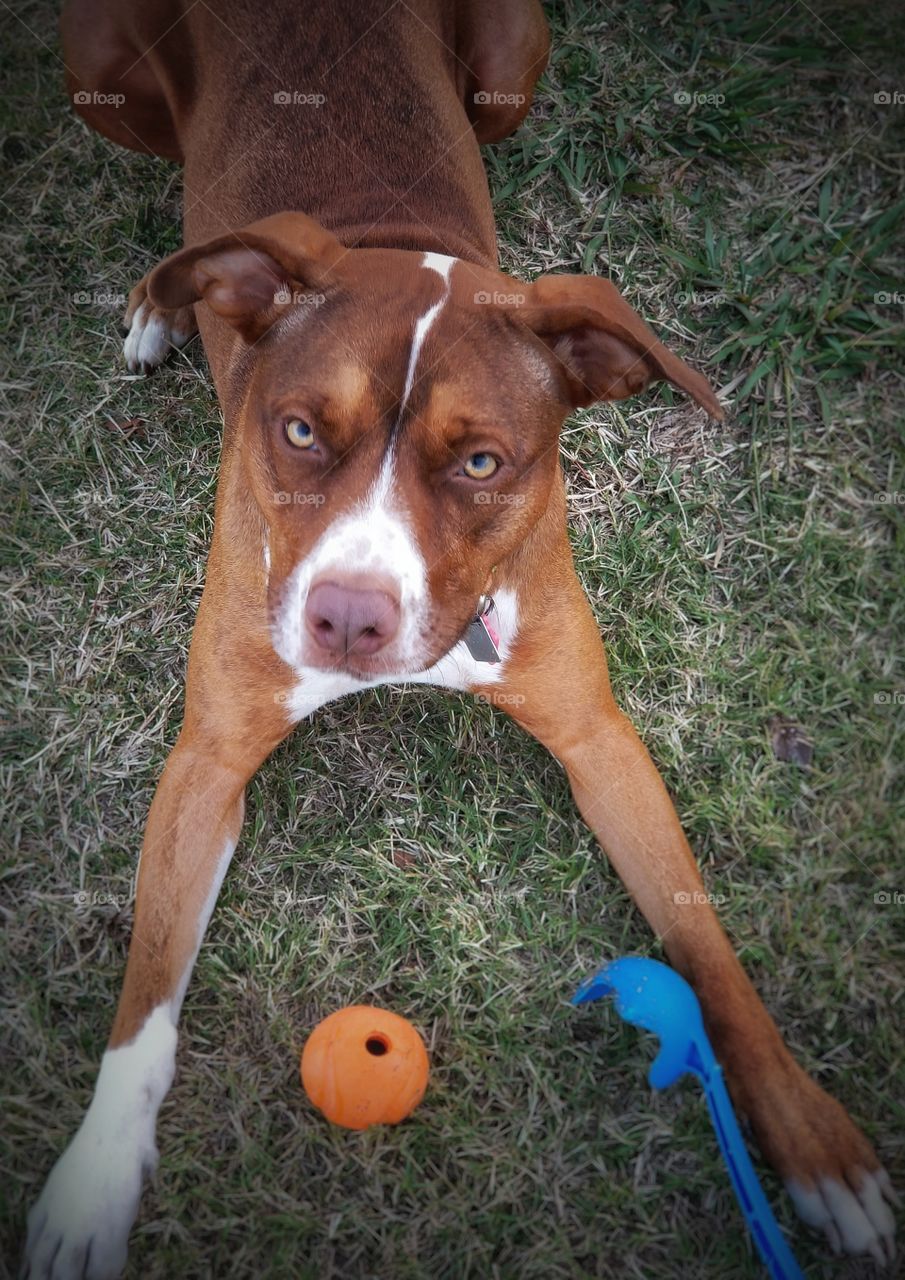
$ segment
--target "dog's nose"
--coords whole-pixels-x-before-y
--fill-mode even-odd
[[[397,595],[382,586],[354,586],[335,581],[322,581],[311,585],[305,606],[305,614],[308,630],[320,648],[334,654],[372,655],[383,649],[397,634],[400,621],[400,608]]]

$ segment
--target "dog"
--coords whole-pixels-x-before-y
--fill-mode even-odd
[[[663,345],[607,279],[553,273],[526,284],[499,273],[491,204],[478,146],[509,135],[525,116],[548,55],[549,33],[537,0],[321,0],[256,8],[253,0],[68,0],[61,20],[69,93],[84,120],[112,141],[184,164],[186,246],[157,265],[130,293],[125,354],[129,369],[149,371],[200,331],[226,424],[213,541],[188,664],[184,723],[151,805],[140,861],[133,935],[119,1007],[88,1112],[29,1216],[25,1276],[112,1278],[122,1270],[145,1176],[156,1163],[155,1118],[173,1077],[180,1003],[242,824],[244,786],[292,728],[329,700],[384,682],[421,682],[483,695],[539,739],[565,767],[578,806],[677,969],[693,983],[734,1098],[806,1223],[825,1231],[834,1249],[892,1259],[894,1191],[871,1146],[847,1115],[793,1060],[722,931],[664,785],[638,736],[613,699],[600,634],[573,567],[556,443],[563,419],[582,405],[629,397],[662,379],[720,420],[723,411],[706,379]]]

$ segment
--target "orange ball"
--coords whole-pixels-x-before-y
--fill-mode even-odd
[[[333,1013],[318,1024],[305,1045],[301,1060],[301,1081],[310,1100],[331,1122],[356,1131],[381,1123],[395,1124],[407,1117],[424,1097],[430,1067],[424,1041],[412,1024],[393,1012],[370,1006],[352,1006]]]

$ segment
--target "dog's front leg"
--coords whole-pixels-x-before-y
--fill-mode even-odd
[[[762,1150],[783,1177],[803,1220],[825,1230],[833,1247],[853,1253],[870,1252],[879,1262],[892,1257],[894,1222],[886,1200],[894,1198],[888,1179],[869,1143],[839,1104],[820,1089],[795,1062],[737,959],[716,916],[664,784],[636,732],[614,703],[597,627],[575,579],[566,576],[545,585],[543,616],[525,621],[501,683],[480,690],[542,741],[566,767],[578,806],[677,969],[696,987],[709,1031],[737,1106],[748,1115]]]
[[[107,1280],[118,1275],[125,1263],[129,1231],[136,1214],[144,1178],[156,1163],[155,1126],[157,1112],[173,1078],[179,1010],[198,950],[240,830],[245,784],[290,726],[262,662],[255,673],[253,645],[244,653],[247,681],[209,678],[203,659],[197,656],[197,630],[190,667],[185,728],[168,760],[151,808],[139,868],[134,924],[122,995],[90,1107],[78,1132],[54,1168],[30,1216],[23,1276],[37,1278]],[[218,665],[225,659],[221,647],[217,654]]]

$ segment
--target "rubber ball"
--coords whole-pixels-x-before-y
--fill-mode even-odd
[[[332,1123],[358,1131],[375,1124],[395,1124],[407,1117],[424,1097],[430,1066],[423,1039],[413,1025],[394,1012],[376,1007],[357,1005],[336,1011],[319,1023],[305,1044],[301,1060],[301,1080],[309,1099]]]

